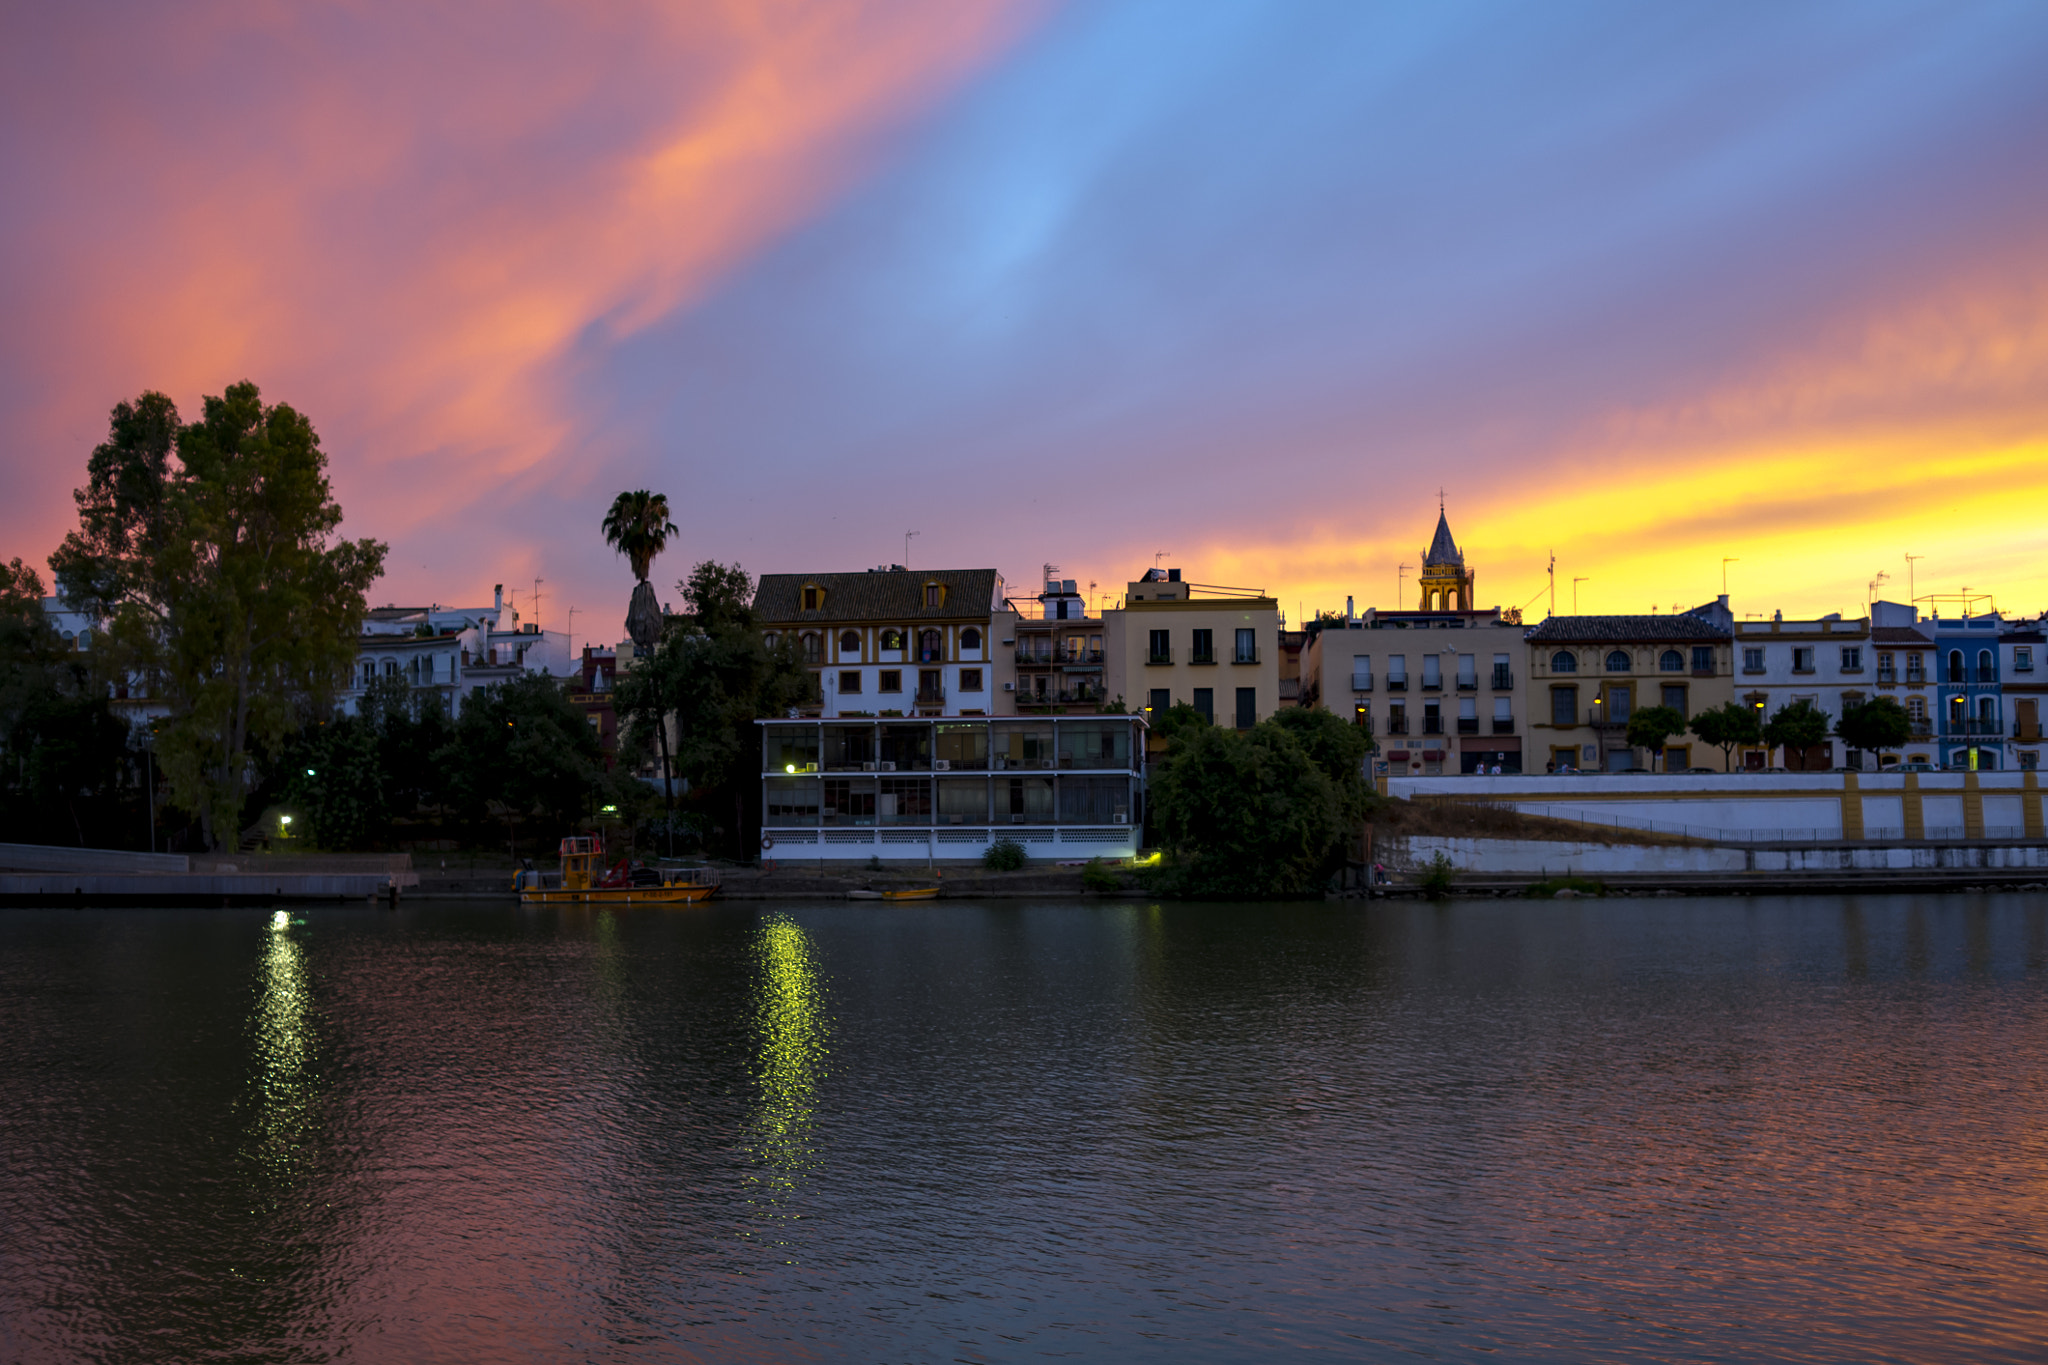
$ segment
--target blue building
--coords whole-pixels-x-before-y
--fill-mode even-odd
[[[2004,767],[2005,733],[2000,662],[2003,621],[1996,612],[1955,618],[1932,617],[1922,622],[1919,629],[1934,642],[1937,683],[1937,740],[1942,768],[1996,771]]]

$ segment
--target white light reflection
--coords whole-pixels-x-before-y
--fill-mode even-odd
[[[281,909],[272,916],[260,972],[261,989],[252,1021],[257,1063],[256,1092],[257,1109],[256,1160],[273,1178],[288,1179],[298,1168],[310,1119],[313,1086],[310,1071],[312,1043],[311,989],[302,948],[292,935],[289,915]]]

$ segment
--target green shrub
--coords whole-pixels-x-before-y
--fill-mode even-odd
[[[1013,871],[1022,869],[1026,862],[1026,853],[1023,845],[1014,839],[999,838],[984,852],[982,860],[984,868],[994,871]]]
[[[1451,888],[1455,866],[1441,850],[1433,855],[1427,871],[1421,877],[1420,886],[1425,896],[1431,900],[1442,900],[1447,896]]]
[[[1081,871],[1081,878],[1084,889],[1099,893],[1111,893],[1121,890],[1121,880],[1111,868],[1104,864],[1100,857],[1090,859]]]

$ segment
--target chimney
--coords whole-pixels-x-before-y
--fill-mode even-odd
[[[1354,598],[1348,595],[1346,601],[1346,617],[1347,621],[1356,621],[1357,618],[1354,603]]]
[[[503,584],[494,585],[494,609],[499,610],[503,610]]]

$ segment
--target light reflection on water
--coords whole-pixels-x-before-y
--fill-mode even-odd
[[[1076,904],[595,912],[480,904],[262,917],[236,912],[7,912],[0,922],[0,1360],[364,1360],[368,1361],[1131,1358],[1230,1360],[1297,1349],[1350,1358],[1604,1360],[2037,1358],[2048,1335],[2048,901],[2027,895],[1305,907]]]

